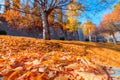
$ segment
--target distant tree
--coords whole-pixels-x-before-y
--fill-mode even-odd
[[[119,2],[115,5],[114,6],[114,10],[116,10],[120,9],[120,2]]]
[[[21,4],[20,1],[21,0],[12,0],[13,4],[12,8],[13,7],[15,9],[20,9]]]
[[[9,0],[13,2],[14,9],[12,6],[11,9],[21,12],[19,13],[21,14],[23,13],[28,14],[32,14],[32,18],[30,18],[30,20],[35,19],[37,18],[38,20],[38,17],[36,17],[33,19],[33,15],[36,16],[39,16],[40,21],[42,21],[43,33],[43,39],[50,39],[49,28],[49,19],[48,19],[53,12],[54,10],[66,8],[63,10],[70,10],[67,8],[68,4],[69,4],[77,0],[29,0],[27,1],[32,2],[33,6],[33,9],[31,5],[30,6],[32,10],[29,11],[31,12],[26,12],[26,10],[22,10],[22,8],[20,8],[24,5],[21,5],[21,3],[22,1],[26,2],[26,0],[11,0]],[[79,7],[78,6],[78,3],[77,5],[77,6],[72,8],[76,8],[74,9],[71,9],[71,11],[73,10],[75,12],[78,10],[74,10]],[[80,7],[82,3],[83,4],[87,2],[85,1],[81,1],[78,0],[78,1],[79,2],[80,2]],[[99,3],[107,2],[106,1],[106,0],[100,0]],[[70,21],[72,18],[69,18],[70,20],[68,20],[68,23],[70,23]],[[89,9],[86,7],[85,7],[86,9],[84,10],[89,10],[90,8]],[[32,22],[31,24],[35,23],[34,22],[33,20]],[[61,15],[60,17],[59,15],[59,21],[60,19]],[[75,20],[72,22],[76,22]],[[15,22],[17,20],[17,19],[14,21]],[[19,21],[16,23],[18,24]],[[73,26],[72,26],[73,28],[75,27]],[[79,10],[80,9],[82,8],[79,8]],[[23,22],[22,19],[21,21]],[[22,14],[21,16],[23,16]],[[53,18],[49,18],[51,19]],[[13,23],[15,24],[17,24],[15,23]]]
[[[81,28],[83,28],[83,33],[87,36],[88,34],[89,41],[92,41],[92,33],[94,30],[96,26],[96,25],[89,21],[84,22],[82,25],[81,23]]]
[[[56,9],[61,8],[64,6],[64,7],[68,5],[68,4],[72,2],[71,0],[48,0],[50,1],[46,0],[36,0],[34,1],[38,3],[36,4],[40,4],[36,7],[40,8],[41,17],[43,26],[43,39],[48,40],[46,39],[50,39],[49,29],[48,26],[49,28],[48,21],[48,17],[52,11]]]
[[[22,17],[20,13],[19,12],[19,11],[10,10],[5,12],[7,13],[4,15],[4,16],[6,20],[11,27],[16,28],[16,29],[20,26]]]
[[[27,14],[27,13],[31,13],[31,10],[30,5],[28,0],[26,0],[26,2],[25,6],[22,7],[22,11],[27,12],[23,14],[25,15],[22,16],[22,21],[21,19],[23,26],[24,27],[30,28],[34,25],[33,24],[34,19],[33,19],[31,14]]]
[[[115,5],[114,6],[114,10],[112,12],[113,18],[114,16],[114,21],[117,21],[115,22],[120,23],[120,2],[119,2]]]
[[[49,14],[48,19],[48,23],[50,24],[54,24],[55,16],[54,18],[55,13],[54,10]]]
[[[94,28],[91,34],[94,36],[95,42],[97,42],[97,37],[99,36],[100,32],[100,28],[96,26],[94,26]]]
[[[59,22],[63,22],[62,18],[63,20],[63,14],[62,10],[63,12],[62,8],[59,9],[58,20]]]
[[[100,24],[101,30],[102,32],[107,33],[113,36],[113,41],[116,46],[117,43],[117,39],[116,41],[115,33],[118,31],[120,31],[120,27],[118,26],[116,20],[117,22],[117,14],[115,13],[108,13],[104,15],[102,20]]]
[[[6,5],[4,10],[5,14],[7,10],[10,10],[10,0],[5,0],[5,5]]]
[[[13,5],[12,6],[7,9],[5,9],[5,15],[4,16],[9,25],[15,28],[19,27],[21,23],[22,17],[20,12],[13,9],[17,9],[20,8],[20,4],[19,0],[13,0]],[[9,1],[9,6],[10,6],[10,2]],[[6,2],[5,2],[6,4],[8,3]],[[16,6],[17,6],[17,7],[16,8]],[[12,8],[12,9],[11,10],[11,8]]]
[[[25,1],[23,6],[22,2],[21,4],[19,0],[13,0],[12,2],[13,4],[9,10],[7,10],[4,16],[6,20],[10,26],[11,27],[15,29],[19,29],[24,27],[28,28],[26,29],[31,31],[33,27],[34,28],[38,28],[40,31],[42,26],[41,24],[41,20],[40,17],[36,16],[37,13],[37,15],[41,16],[39,14],[41,13],[39,11],[41,10],[36,9],[35,11],[35,7],[38,5],[32,4],[34,5],[33,8],[31,8],[29,0],[26,0],[26,3]],[[32,13],[36,14],[35,15],[30,14]]]
[[[67,21],[65,27],[65,28],[69,29],[70,33],[71,32],[78,29],[78,17],[82,14],[78,11],[82,8],[83,8],[82,4],[76,3],[78,2],[72,2],[74,3],[70,3],[68,6],[67,15],[66,13],[67,17]]]
[[[33,20],[31,21],[33,21],[32,24],[33,22],[32,27],[38,28],[41,32],[43,28],[42,27],[42,21],[40,15],[41,17],[40,10],[37,6],[40,5],[36,3],[38,2],[34,1],[33,4],[33,6],[31,12],[32,13],[31,16]],[[29,27],[29,26],[28,25],[28,27]]]

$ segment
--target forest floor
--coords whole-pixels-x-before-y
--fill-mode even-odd
[[[76,64],[77,61],[81,63],[81,64],[77,66],[86,65],[84,66],[88,68],[88,65],[89,67],[90,68],[86,70],[85,68],[82,70],[90,71],[94,71],[96,74],[95,70],[93,70],[93,68],[96,69],[96,67],[98,72],[102,73],[101,68],[98,67],[99,66],[104,66],[104,65],[117,67],[120,68],[120,44],[119,42],[115,47],[113,43],[101,43],[87,42],[75,41],[71,41],[51,40],[44,40],[35,38],[31,38],[14,36],[0,36],[0,75],[3,76],[4,76],[4,80],[8,79],[9,80],[13,80],[17,78],[17,80],[21,80],[21,79],[30,77],[30,75],[35,76],[37,76],[32,80],[36,80],[41,78],[48,79],[52,79],[56,80],[60,77],[55,78],[56,74],[57,75],[59,74],[54,71],[56,71],[62,74],[73,74],[68,72],[73,70],[71,69],[69,64],[72,64],[72,67],[75,67],[77,63]],[[97,65],[97,67],[89,66],[91,63]],[[46,69],[50,71],[52,72],[46,73],[45,71]],[[37,71],[37,69],[40,73],[32,74]],[[64,65],[65,67],[63,71],[62,68]],[[84,80],[81,76],[80,80]],[[63,72],[65,69],[66,73],[63,73]],[[43,77],[47,75],[49,77]],[[73,78],[75,78],[75,74],[74,77],[70,77]],[[53,65],[55,65],[54,67],[53,69]],[[62,79],[63,78],[59,79],[62,80]],[[67,77],[62,77],[65,78]],[[38,67],[39,65],[39,69]]]

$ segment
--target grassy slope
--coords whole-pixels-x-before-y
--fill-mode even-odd
[[[70,56],[71,55],[75,56],[73,55],[84,57],[86,57],[91,60],[99,64],[107,64],[113,66],[120,67],[120,44],[118,44],[115,48],[112,43],[107,44],[105,43],[95,43],[89,42],[73,41],[68,41],[52,40],[46,41],[38,39],[32,38],[20,37],[4,36],[0,36],[0,53],[4,53],[10,51],[14,53],[20,53],[18,52],[26,53],[26,52],[30,54],[33,53],[31,54],[38,53],[45,53],[53,51],[64,52],[70,52]]]

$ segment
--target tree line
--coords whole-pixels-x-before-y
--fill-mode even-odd
[[[112,35],[114,44],[116,45],[117,44],[117,40],[116,37],[118,36],[115,36],[116,32],[120,32],[120,2],[118,2],[118,3],[114,5],[114,8],[112,12],[107,13],[103,15],[102,21],[101,21],[99,26],[100,30],[103,34],[107,34],[107,36]]]
[[[64,30],[69,29],[70,33],[71,32],[78,29],[79,19],[78,17],[85,11],[91,11],[96,9],[89,7],[86,6],[86,1],[78,0],[4,0],[4,14],[1,16],[4,16],[9,25],[14,28],[20,28],[25,27],[31,30],[32,30],[33,27],[38,28],[43,31],[43,39],[47,40],[50,39],[50,33],[49,28],[50,24],[54,24],[56,22],[61,25],[62,25]],[[98,27],[90,21],[86,22],[81,25],[83,29],[83,31],[85,35],[89,35],[89,39],[91,42],[91,36],[99,33],[103,33],[107,31],[108,32],[115,31],[119,30],[118,27],[114,26],[114,29],[117,29],[115,30],[114,31],[111,27],[111,31],[107,26],[109,25],[104,24],[107,20],[107,19],[103,17],[103,19]],[[111,4],[109,0],[101,0],[96,3],[96,6],[100,6],[98,5],[104,3],[102,4],[107,4],[107,6],[105,5],[105,8],[110,6],[108,5]],[[117,16],[119,15],[119,2],[116,6],[115,4],[114,11],[110,14],[113,14]],[[112,19],[111,21],[107,21],[112,24],[113,27]],[[98,9],[94,12],[99,12],[100,10]],[[89,6],[93,5],[90,2]],[[115,21],[119,21],[118,18],[117,20],[113,20]],[[113,24],[116,25],[116,24],[117,23]],[[107,15],[106,13],[105,15]],[[102,27],[103,25],[104,27]],[[113,33],[109,33],[111,34]]]
[[[56,22],[61,25],[64,26],[64,29],[69,29],[71,31],[76,30],[78,22],[77,17],[78,16],[80,15],[79,10],[83,9],[84,7],[83,5],[77,2],[75,1],[77,0],[4,0],[4,7],[5,5],[4,11],[4,15],[3,15],[10,26],[14,28],[19,28],[26,27],[30,29],[32,29],[34,27],[38,28],[43,31],[43,39],[48,40],[50,39],[50,35],[49,26],[50,24],[54,24]],[[71,26],[72,25],[74,26]]]

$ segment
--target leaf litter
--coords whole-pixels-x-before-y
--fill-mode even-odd
[[[51,42],[46,44],[45,42],[41,43],[36,39],[31,40],[22,38],[16,38],[16,39],[9,37],[4,38],[1,39],[0,37],[1,44],[0,45],[0,75],[2,76],[3,80],[111,80],[109,75],[106,74],[106,73],[101,66],[99,66],[92,61],[88,60],[86,56],[82,57],[78,54],[83,51],[81,50],[79,50],[79,52],[75,54],[69,51],[72,50],[74,53],[74,49],[72,45],[68,48],[71,50],[62,49],[61,51],[60,47],[66,46],[61,44]],[[80,47],[83,48],[84,46]],[[45,46],[46,45],[48,46]],[[55,49],[52,49],[53,48]]]

